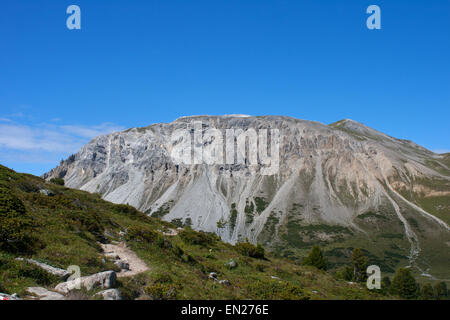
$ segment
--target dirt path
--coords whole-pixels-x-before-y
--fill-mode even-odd
[[[131,249],[127,248],[125,243],[122,242],[117,244],[101,244],[104,251],[105,255],[112,256],[118,256],[120,259],[120,261],[126,261],[129,265],[129,270],[123,270],[117,273],[117,277],[125,277],[132,276],[145,271],[149,270],[149,268],[145,262],[136,255]]]

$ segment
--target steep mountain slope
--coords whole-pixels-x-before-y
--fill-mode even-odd
[[[158,124],[97,137],[58,167],[44,176],[48,179],[55,177],[64,178],[67,186],[101,194],[104,199],[117,203],[127,203],[146,213],[168,220],[191,224],[194,229],[218,233],[223,240],[232,243],[248,238],[253,242],[260,242],[282,255],[296,257],[314,244],[320,244],[329,250],[330,257],[338,265],[341,256],[357,245],[364,248],[374,257],[386,273],[401,265],[413,265],[418,272],[438,278],[450,278],[450,232],[449,227],[450,169],[447,155],[437,155],[409,141],[396,139],[351,120],[343,120],[330,125],[278,116],[195,116],[181,118],[169,124]],[[252,165],[250,153],[246,154],[245,163],[223,164],[186,164],[173,162],[172,151],[181,143],[186,143],[186,137],[172,139],[172,135],[181,129],[191,130],[194,145],[206,147],[213,141],[209,137],[201,141],[195,135],[196,122],[200,122],[203,135],[208,128],[244,130],[278,129],[280,134],[279,155],[279,170],[269,175],[263,174],[264,166]]]
[[[113,204],[103,200],[96,195],[46,182],[40,178],[15,172],[0,165],[0,293],[18,293],[23,299],[31,295],[25,291],[29,287],[45,287],[38,291],[53,290],[60,279],[25,261],[15,258],[26,257],[64,270],[73,264],[80,267],[82,276],[109,270],[117,271],[117,266],[107,260],[101,246],[112,247],[115,240],[127,244],[129,256],[131,249],[149,268],[143,268],[139,274],[127,273],[118,280],[117,286],[124,299],[349,299],[387,299],[392,297],[369,291],[361,284],[350,284],[345,281],[335,279],[331,274],[309,267],[302,267],[286,259],[276,258],[266,253],[264,259],[250,257],[237,248],[219,240],[216,235],[196,232],[187,228],[183,230],[170,223],[149,217],[130,206]],[[91,297],[101,289],[95,288],[74,294],[77,299]],[[218,280],[210,279],[210,272],[216,272]],[[231,259],[236,263],[232,267],[228,266]],[[228,281],[221,284],[218,279]]]

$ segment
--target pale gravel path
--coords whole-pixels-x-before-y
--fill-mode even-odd
[[[113,254],[119,256],[121,261],[123,260],[129,263],[129,270],[123,270],[117,273],[117,277],[125,277],[132,276],[146,271],[150,269],[145,262],[137,256],[135,252],[128,248],[124,242],[122,242],[118,244],[101,244],[105,254]]]

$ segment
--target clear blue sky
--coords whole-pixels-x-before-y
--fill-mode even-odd
[[[117,0],[2,0],[0,10],[0,163],[21,171],[41,174],[72,153],[94,136],[104,132],[160,122],[169,122],[183,115],[241,113],[255,115],[277,114],[329,123],[345,118],[354,119],[398,138],[410,139],[432,150],[450,151],[450,0],[395,1],[321,0],[310,1],[290,0],[161,0],[157,1]],[[73,3],[81,7],[82,30],[67,30],[66,25],[66,8]],[[375,3],[381,7],[382,30],[366,29],[366,7]]]

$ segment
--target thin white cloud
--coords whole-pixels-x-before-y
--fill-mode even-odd
[[[435,149],[437,150],[432,150],[433,152],[439,154],[450,153],[450,149]]]
[[[90,127],[81,126],[73,125],[67,125],[61,126],[61,129],[68,134],[86,138],[90,138],[115,131],[120,131],[124,129],[111,123],[104,123],[99,125]]]
[[[13,121],[7,118],[0,118],[0,122],[11,122]]]
[[[27,125],[23,125],[12,123],[0,123],[0,150],[4,151],[13,150],[26,152],[31,151],[39,151],[57,153],[74,153],[92,138],[99,135],[122,130],[124,128],[110,123],[106,123],[94,126],[69,125],[59,126],[52,124],[42,124],[33,126]]]

